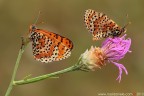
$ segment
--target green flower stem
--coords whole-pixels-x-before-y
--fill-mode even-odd
[[[5,96],[9,96],[11,91],[13,87],[13,82],[15,78],[16,74],[19,64],[21,58],[25,48],[29,41],[24,41],[24,38],[22,36],[22,45],[20,50],[19,51],[19,52],[15,65],[14,69],[10,83],[5,95]]]
[[[28,43],[30,42],[28,38],[27,38],[24,40],[23,36],[22,39],[22,45],[20,50],[19,51],[19,52],[16,62],[14,69],[14,72],[13,72],[11,80],[9,86],[5,95],[5,96],[9,96],[14,85],[21,85],[37,82],[48,78],[52,78],[64,73],[70,72],[78,70],[81,70],[82,65],[80,64],[79,64],[81,59],[79,59],[77,63],[74,65],[65,69],[55,72],[44,75],[42,75],[37,77],[31,78],[27,78],[30,76],[28,76],[22,80],[16,81],[15,80],[17,70],[21,59],[22,55],[24,52],[24,50]]]
[[[79,67],[81,66],[75,65],[70,67],[69,67],[65,69],[55,72],[44,75],[43,75],[36,77],[24,80],[26,79],[23,80],[15,81],[14,80],[13,85],[20,85],[32,83],[40,81],[51,77],[52,79],[52,77],[56,77],[58,75],[69,72],[77,70],[79,70]]]

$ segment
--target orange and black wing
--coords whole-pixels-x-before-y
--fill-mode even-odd
[[[122,32],[122,28],[115,23],[114,21],[107,17],[108,16],[102,13],[98,12],[97,12],[91,9],[89,9],[85,11],[84,19],[86,27],[91,34],[92,32],[93,38],[94,40],[98,40],[102,38],[105,38],[111,36],[119,36]]]
[[[65,37],[59,35],[55,33],[47,31],[41,29],[37,29],[35,30],[30,33],[31,35],[30,34],[30,38],[32,41],[32,47],[34,58],[39,61],[46,63],[54,61],[58,61],[69,57],[71,55],[71,51],[73,47],[73,45],[72,41]]]

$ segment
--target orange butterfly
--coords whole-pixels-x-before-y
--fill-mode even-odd
[[[117,25],[114,21],[107,17],[108,16],[102,13],[94,11],[96,10],[89,9],[85,11],[84,20],[84,21],[86,25],[86,27],[91,34],[92,32],[93,38],[93,40],[100,40],[101,38],[105,38],[110,36],[115,37],[115,36],[119,36],[124,32],[126,32],[126,27],[128,24],[125,26],[121,28],[121,27]]]
[[[54,61],[58,61],[66,58],[70,56],[71,54],[71,50],[73,49],[73,45],[72,41],[65,37],[61,36],[58,34],[48,31],[42,29],[38,29],[35,25],[34,23],[32,26],[31,24],[29,31],[30,33],[29,37],[32,42],[32,47],[34,58],[39,61],[46,63]]]

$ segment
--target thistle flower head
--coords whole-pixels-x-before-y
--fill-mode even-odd
[[[108,38],[103,42],[102,46],[101,50],[102,49],[106,60],[112,63],[118,67],[119,71],[119,75],[117,79],[115,80],[119,80],[120,83],[121,79],[122,71],[123,69],[127,75],[128,73],[125,67],[121,64],[117,63],[120,59],[124,58],[124,56],[125,56],[127,52],[131,52],[129,50],[131,44],[131,40],[130,38],[126,39],[125,40],[126,35],[125,33],[125,35],[121,37],[109,38]]]
[[[96,47],[91,46],[90,50],[86,50],[81,56],[82,60],[81,58],[81,63],[84,64],[83,68],[87,70],[89,70],[93,71],[97,68],[101,68],[101,66],[105,65],[103,53],[101,49],[102,48]]]
[[[117,63],[120,59],[124,58],[124,56],[125,56],[127,52],[131,52],[129,50],[131,44],[131,40],[130,38],[126,39],[125,40],[126,35],[125,35],[121,37],[108,38],[104,41],[101,48],[97,47],[91,47],[90,50],[86,50],[81,56],[81,64],[84,64],[83,69],[87,69],[93,71],[97,68],[100,68],[107,63],[105,62],[108,61],[108,62],[113,64],[117,66],[115,67],[118,67],[119,71],[119,75],[117,79],[117,80],[121,81],[122,70],[124,70],[127,75],[128,73],[125,67],[121,64]]]
[[[102,49],[105,55],[107,60],[112,61],[118,61],[124,57],[127,52],[131,52],[129,50],[131,43],[131,39],[130,38],[126,39],[125,40],[126,35],[125,33],[125,35],[120,38],[120,37],[111,38],[107,38],[103,43],[102,45]]]

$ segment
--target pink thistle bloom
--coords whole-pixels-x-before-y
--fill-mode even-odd
[[[124,70],[127,76],[128,74],[127,70],[122,64],[116,63],[121,59],[125,57],[123,56],[125,56],[127,52],[131,52],[129,50],[131,44],[131,40],[130,38],[126,39],[125,40],[126,35],[126,33],[124,36],[120,37],[108,38],[103,42],[102,46],[101,50],[102,49],[105,56],[105,60],[106,60],[112,63],[118,67],[119,71],[119,75],[116,80],[118,80],[120,82],[121,80],[122,70]]]
[[[117,66],[119,70],[119,74],[116,80],[121,81],[122,70],[124,70],[126,74],[128,74],[127,70],[122,64],[116,63],[121,59],[125,57],[123,56],[125,56],[127,52],[131,52],[129,50],[131,44],[131,40],[130,38],[126,39],[125,40],[126,35],[125,35],[121,37],[108,38],[104,41],[101,48],[97,47],[93,47],[93,46],[89,49],[91,50],[87,50],[82,54],[80,58],[81,60],[80,64],[82,65],[81,69],[84,70],[88,70],[93,71],[98,68],[100,68],[105,65],[106,65],[106,61],[109,61],[107,62],[112,63]]]

